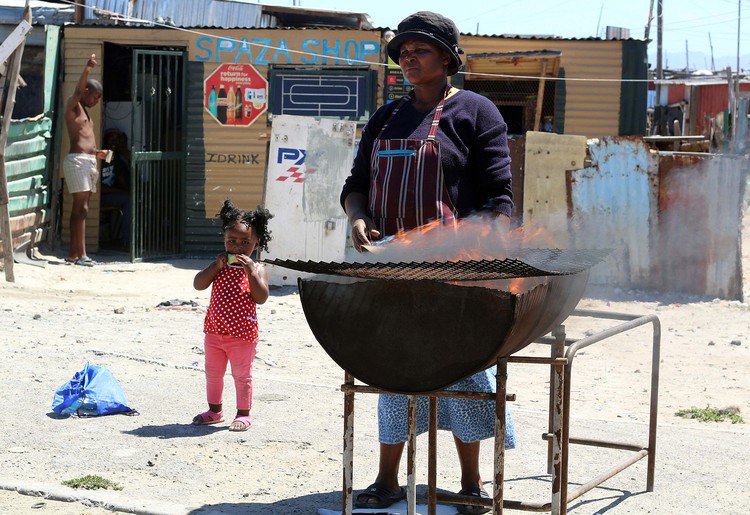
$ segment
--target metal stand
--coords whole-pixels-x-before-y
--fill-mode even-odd
[[[619,325],[579,340],[567,339],[563,325],[555,327],[551,337],[540,338],[537,343],[551,343],[551,358],[514,356],[497,358],[497,386],[495,394],[477,392],[441,391],[423,395],[429,397],[428,463],[428,515],[435,515],[438,502],[443,502],[491,507],[494,515],[502,514],[504,508],[525,511],[550,512],[554,515],[565,514],[569,503],[645,457],[648,457],[646,491],[653,492],[654,484],[661,328],[659,319],[654,315],[641,316],[597,311],[576,310],[570,316],[591,317],[623,321]],[[610,337],[650,323],[653,327],[648,445],[642,446],[618,442],[571,438],[569,434],[571,402],[572,365],[578,351]],[[541,503],[507,500],[503,498],[506,402],[515,400],[515,396],[506,393],[508,363],[546,364],[550,366],[550,391],[548,432],[542,435],[548,442],[548,472],[552,475],[551,502]],[[496,401],[496,411],[494,453],[494,494],[492,499],[437,493],[436,483],[437,449],[437,401],[438,397],[485,399]],[[633,454],[572,492],[568,492],[569,444],[586,445],[632,451]],[[346,371],[342,389],[345,398],[344,413],[344,432],[342,514],[351,515],[353,503],[353,484],[354,393],[387,393],[380,389],[362,385],[355,385],[353,376]],[[416,515],[416,396],[408,395],[407,498],[407,515]]]

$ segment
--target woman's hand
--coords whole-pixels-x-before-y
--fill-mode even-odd
[[[380,231],[377,230],[373,221],[369,218],[364,217],[349,221],[352,228],[351,238],[356,251],[361,253],[366,250],[362,245],[370,245],[372,241],[381,237]]]
[[[345,198],[345,211],[349,218],[349,222],[352,229],[351,236],[354,247],[357,252],[362,252],[366,250],[361,246],[371,244],[371,240],[378,239],[381,237],[381,232],[377,230],[374,221],[367,215],[367,198],[364,194],[353,192]]]

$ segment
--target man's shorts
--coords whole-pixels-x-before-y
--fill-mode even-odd
[[[87,192],[96,192],[96,188],[99,174],[97,160],[95,155],[87,154],[75,153],[66,155],[63,164],[64,177],[70,193]]]

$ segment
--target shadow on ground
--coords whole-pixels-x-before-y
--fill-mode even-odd
[[[191,511],[188,515],[250,514],[281,515],[316,515],[319,509],[341,510],[341,491],[335,491],[305,495],[298,497],[270,503],[249,502],[245,503],[222,503],[206,505]],[[592,513],[603,514],[615,509],[621,504],[631,498],[647,492],[632,492],[600,485],[596,490],[586,494],[587,498],[583,500],[578,499],[568,504],[568,511],[574,513]],[[539,488],[539,495],[534,499],[513,499],[527,503],[536,501],[549,502],[541,497],[545,492],[549,492],[550,480],[549,476],[533,476],[506,480],[506,487],[514,482],[528,481],[544,483]],[[426,504],[427,485],[417,485],[417,504]],[[569,484],[569,491],[573,491],[581,485]],[[488,490],[492,486],[486,483]]]
[[[221,503],[206,505],[189,512],[190,515],[238,514],[249,515],[258,514],[271,515],[275,514],[294,515],[315,515],[321,507],[332,510],[340,509],[341,499],[341,491],[311,494],[271,503],[250,502],[246,503]]]
[[[123,432],[124,433],[140,437],[164,439],[191,437],[197,437],[220,431],[226,431],[225,427],[210,425],[175,424],[155,425],[147,425]]]

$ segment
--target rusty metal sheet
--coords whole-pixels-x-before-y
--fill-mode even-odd
[[[626,288],[654,289],[651,275],[652,261],[652,223],[657,219],[658,179],[658,161],[645,144],[641,138],[604,138],[590,143],[591,166],[568,173],[568,186],[575,246],[581,247],[593,242],[599,247],[606,247],[614,249],[604,264],[591,269],[590,283],[614,285]]]
[[[742,274],[740,252],[742,206],[748,158],[720,155],[692,156],[661,154],[659,161],[660,186],[658,235],[654,275],[656,287],[663,291],[682,292],[731,299],[742,299]]]

